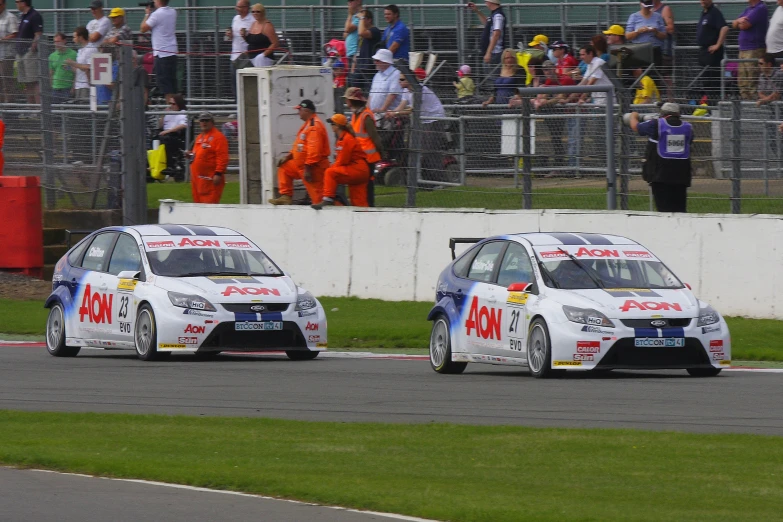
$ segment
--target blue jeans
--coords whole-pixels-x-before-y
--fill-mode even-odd
[[[581,131],[581,122],[579,118],[572,118],[566,120],[568,139],[567,149],[568,163],[569,167],[575,167],[577,163],[577,155],[579,154]]]

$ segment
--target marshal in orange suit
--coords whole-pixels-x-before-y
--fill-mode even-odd
[[[202,133],[197,136],[192,150],[188,154],[192,161],[190,168],[193,202],[198,203],[219,203],[225,186],[225,174],[229,159],[228,143],[226,137],[214,127],[214,116],[208,112],[202,112],[199,116],[199,121]]]

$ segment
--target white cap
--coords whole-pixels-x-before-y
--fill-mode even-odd
[[[394,64],[393,56],[392,52],[387,49],[379,49],[372,57],[372,59],[385,63],[390,64]]]
[[[680,114],[680,107],[677,103],[667,102],[662,105],[660,109],[660,113],[673,114]]]

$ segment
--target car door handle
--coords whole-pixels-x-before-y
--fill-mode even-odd
[[[104,283],[100,285],[99,289],[102,291],[106,291],[108,287],[106,283]]]
[[[497,299],[493,296],[492,296],[488,298],[488,302],[492,304],[493,304],[497,302]]]

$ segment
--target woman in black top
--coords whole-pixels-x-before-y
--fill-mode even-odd
[[[265,9],[262,4],[258,3],[251,6],[251,12],[254,18],[254,21],[249,30],[242,29],[240,34],[248,44],[248,48],[247,55],[256,67],[273,65],[272,56],[278,45],[278,39],[274,26],[266,17]]]

